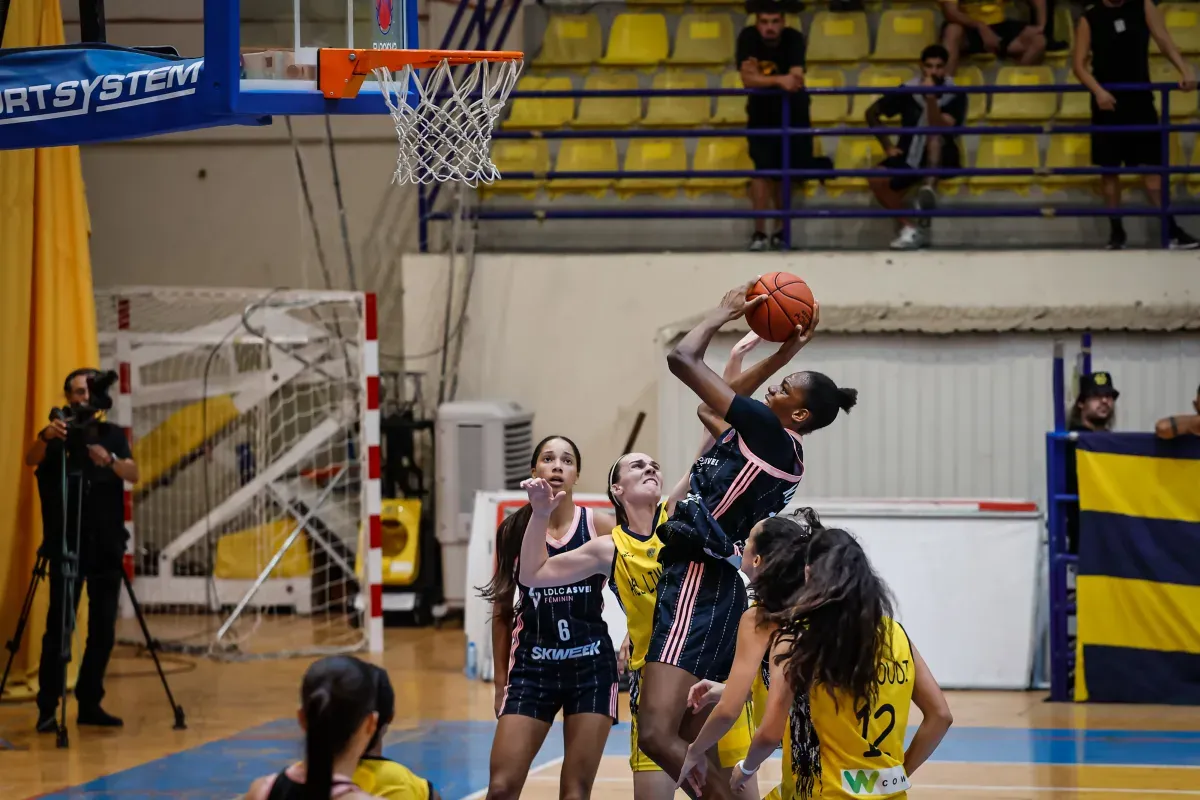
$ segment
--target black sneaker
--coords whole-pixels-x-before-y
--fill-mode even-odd
[[[924,211],[931,211],[937,209],[937,195],[933,187],[926,185],[922,185],[918,190],[915,204],[918,209]],[[923,216],[917,219],[917,226],[924,231],[928,232],[932,224],[932,217],[927,216]]]
[[[752,252],[763,252],[767,250],[769,246],[766,234],[759,232],[755,232],[750,241],[748,249]]]
[[[1123,250],[1126,244],[1127,236],[1123,228],[1115,228],[1111,230],[1110,237],[1105,249],[1113,251],[1118,250]]]
[[[123,727],[123,720],[107,713],[99,705],[88,707],[80,707],[77,719],[78,725],[83,725],[114,728],[119,727]]]
[[[1169,243],[1169,249],[1174,250],[1191,250],[1200,248],[1200,242],[1190,235],[1178,227],[1171,235]]]
[[[781,233],[777,232],[770,237],[770,249],[773,250],[778,251],[786,249],[783,238]]]
[[[37,733],[43,734],[56,732],[58,727],[54,709],[48,712],[39,710],[39,714],[36,726]]]

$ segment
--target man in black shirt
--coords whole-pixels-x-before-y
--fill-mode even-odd
[[[906,86],[932,87],[930,94],[888,94],[879,98],[864,112],[867,126],[878,129],[881,117],[900,117],[902,127],[955,127],[963,125],[967,111],[967,98],[965,94],[937,93],[936,88],[955,85],[945,70],[949,54],[943,46],[935,44],[925,48],[921,55],[921,76],[907,82]],[[961,161],[956,139],[949,135],[902,135],[896,144],[886,132],[877,134],[887,156],[880,166],[888,169],[953,168],[960,166]],[[898,210],[906,207],[906,195],[913,186],[920,184],[917,201],[918,207],[928,210],[936,207],[935,176],[903,176],[870,178],[871,190],[884,208]],[[928,246],[931,219],[923,216],[916,227],[907,219],[899,218],[900,233],[891,245],[892,249],[911,250]]]
[[[123,721],[106,713],[100,706],[104,694],[103,679],[115,640],[115,629],[122,578],[121,571],[128,533],[124,526],[124,481],[136,483],[139,473],[121,428],[97,419],[71,432],[63,421],[56,419],[43,429],[25,454],[25,464],[35,467],[43,519],[43,542],[40,552],[49,559],[50,600],[40,660],[37,731],[55,732],[55,713],[62,690],[64,648],[69,648],[69,639],[64,639],[64,601],[68,584],[76,607],[86,579],[89,602],[87,643],[75,690],[79,724],[118,727]],[[96,371],[85,369],[73,371],[63,383],[67,401],[73,408],[87,407],[90,401],[88,379]],[[67,609],[68,625],[74,620],[76,608]],[[77,555],[77,566],[63,555]]]
[[[1042,62],[1053,21],[1051,7],[1046,0],[1028,0],[1033,19],[1029,22],[1006,19],[1002,3],[961,2],[957,0],[942,0],[941,4],[945,21],[942,32],[942,42],[949,54],[947,72],[954,76],[961,55],[976,55],[988,53],[1002,59],[1009,59],[1021,65],[1034,65]],[[998,11],[998,19],[991,16]]]
[[[783,12],[768,1],[757,12],[755,25],[747,27],[739,34],[736,46],[736,57],[744,87],[750,89],[781,89],[793,94],[789,99],[790,112],[789,128],[805,128],[810,126],[809,98],[803,90],[806,53],[805,38],[800,31],[786,26]],[[747,99],[748,128],[779,130],[783,125],[783,97],[778,94],[750,95]],[[781,135],[749,137],[749,152],[757,170],[777,170],[783,167],[783,140]],[[782,208],[781,185],[777,178],[751,178],[750,191],[754,211]],[[812,162],[812,138],[806,135],[790,135],[789,168],[803,168]],[[782,235],[777,231],[772,234],[768,245],[767,219],[755,219],[755,230],[749,247],[753,252],[782,247]]]
[[[1180,55],[1153,0],[1100,0],[1087,6],[1077,25],[1072,71],[1092,94],[1092,124],[1109,126],[1156,125],[1159,120],[1151,90],[1110,93],[1102,84],[1128,83],[1149,84],[1149,42],[1151,35],[1180,73],[1180,87],[1186,91],[1195,89],[1195,78],[1191,67]],[[1159,131],[1127,133],[1091,133],[1092,163],[1104,167],[1162,166],[1164,157]],[[1119,174],[1107,174],[1100,177],[1106,206],[1115,213],[1120,203]],[[1180,228],[1172,216],[1169,221],[1171,249],[1196,249],[1200,243]],[[1120,216],[1112,213],[1108,249],[1123,249],[1127,239]],[[1161,175],[1147,173],[1142,179],[1152,205],[1161,206]],[[1091,69],[1086,65],[1090,55]]]

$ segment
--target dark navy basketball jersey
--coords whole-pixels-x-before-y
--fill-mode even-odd
[[[529,666],[541,664],[561,664],[571,669],[588,670],[586,663],[606,659],[611,662],[615,657],[610,636],[602,616],[604,576],[596,575],[575,583],[551,588],[531,588],[518,584],[519,596],[516,621],[513,631],[514,660]],[[570,533],[560,541],[547,537],[547,549],[550,558],[577,548],[596,536],[591,510],[577,505]]]
[[[754,453],[734,428],[729,429],[692,465],[689,494],[677,504],[673,515],[658,531],[666,545],[661,552],[666,561],[693,560],[699,556],[698,549],[710,557],[726,560],[739,567],[742,547],[755,523],[781,512],[794,495],[803,474],[802,451],[798,435],[779,424],[779,436],[789,437],[795,460],[790,471],[781,470]],[[744,402],[758,402],[742,398],[735,398]]]

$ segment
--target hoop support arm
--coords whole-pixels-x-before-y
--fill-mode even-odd
[[[318,72],[318,88],[326,99],[348,99],[356,97],[364,80],[377,68],[384,67],[396,72],[407,65],[417,69],[434,68],[445,60],[451,66],[458,66],[485,61],[510,61],[523,59],[524,54],[519,51],[414,50],[392,50],[321,48],[318,52],[317,64]]]

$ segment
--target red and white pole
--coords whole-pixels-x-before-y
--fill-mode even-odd
[[[363,491],[364,503],[364,522],[367,533],[366,581],[364,594],[368,599],[367,617],[369,651],[380,654],[383,650],[382,551],[382,535],[381,512],[382,507],[379,357],[376,294],[367,292],[364,296],[364,332],[362,354],[362,364],[365,401],[362,428],[362,438],[365,448]]]
[[[129,298],[117,298],[118,331],[116,336],[115,355],[119,378],[117,395],[114,399],[114,423],[121,427],[131,450],[133,446],[133,386],[132,345],[128,333],[131,326],[131,313]],[[133,513],[133,483],[125,482],[123,486],[124,524],[129,534],[126,551],[123,560],[123,568],[132,584],[134,577],[135,528]],[[133,617],[132,607],[123,601],[121,614],[125,617]]]

